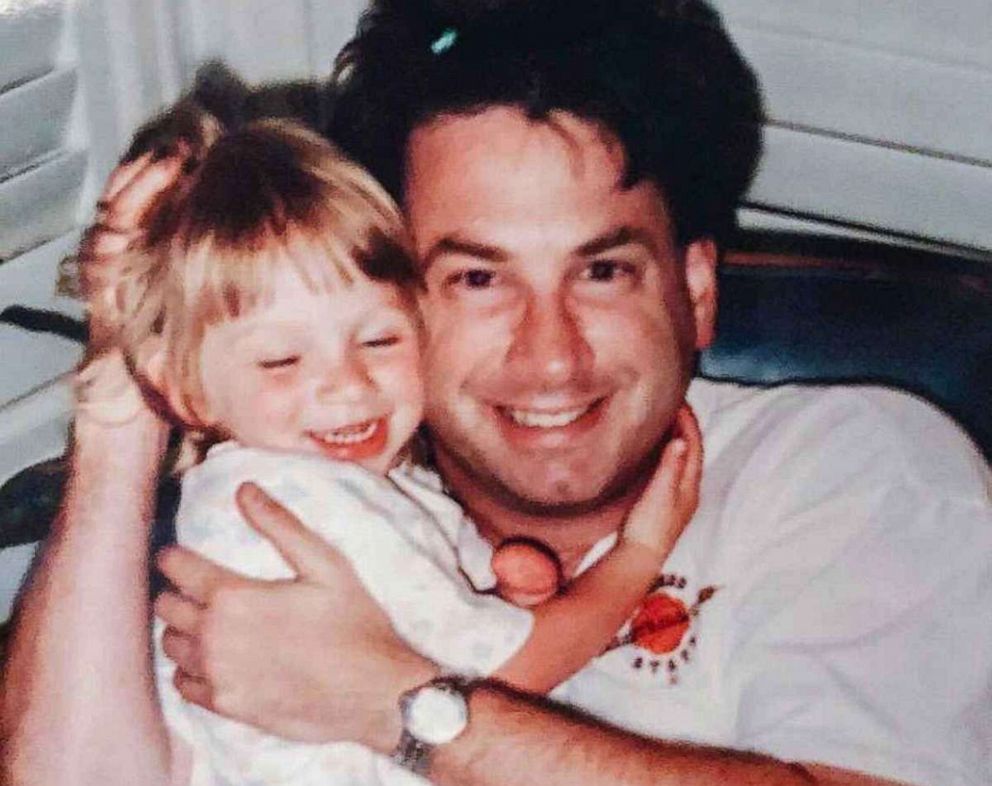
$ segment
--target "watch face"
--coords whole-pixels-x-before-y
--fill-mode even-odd
[[[457,690],[435,685],[428,685],[417,692],[410,702],[405,720],[407,729],[414,737],[431,745],[438,745],[453,741],[465,728],[468,721],[468,711],[465,697]]]

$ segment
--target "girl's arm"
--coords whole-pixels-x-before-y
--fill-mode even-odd
[[[535,619],[532,632],[522,649],[495,674],[494,678],[522,691],[544,693],[566,679],[603,651],[650,590],[676,541],[696,509],[702,461],[701,437],[691,410],[685,405],[677,417],[674,435],[666,447],[654,476],[631,513],[615,548],[598,563],[577,578],[558,595],[532,609]]]
[[[153,496],[165,429],[150,417],[112,428],[78,419],[69,481],[64,505],[19,603],[5,671],[2,701],[3,782],[19,786],[31,784],[167,784],[168,750],[149,669],[148,546]]]

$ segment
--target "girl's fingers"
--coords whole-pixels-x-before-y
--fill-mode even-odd
[[[119,192],[131,182],[151,161],[153,154],[149,151],[134,160],[117,166],[111,173],[105,185],[104,190],[97,203],[98,211],[104,208],[115,199]]]
[[[142,230],[141,220],[158,196],[179,178],[185,155],[181,150],[168,158],[156,160],[150,152],[127,164],[120,165],[110,176],[102,198],[98,202],[93,224],[86,230],[77,256],[80,266],[80,278],[84,294],[91,298],[102,289],[115,284],[116,270],[115,259],[125,252]]]
[[[697,508],[703,460],[702,438],[695,416],[688,404],[684,404],[676,414],[670,439],[664,448],[658,466],[636,505],[631,512],[624,530],[624,537],[664,551],[673,546]]]
[[[125,165],[119,181],[115,181],[116,174],[111,176],[112,183],[108,185],[108,197],[101,201],[97,217],[98,222],[114,229],[128,231],[136,229],[143,215],[162,192],[175,182],[181,171],[185,156],[178,154],[156,161],[145,155],[131,164]]]
[[[671,439],[665,447],[657,470],[643,493],[638,505],[655,510],[666,510],[674,506],[683,475],[688,449],[686,442],[681,436]]]
[[[677,438],[683,440],[686,446],[686,453],[681,476],[678,486],[678,493],[681,502],[693,513],[698,503],[699,489],[702,473],[704,454],[702,438],[698,422],[689,404],[684,404],[677,413],[675,425],[675,431]]]
[[[682,478],[687,446],[681,437],[676,437],[668,442],[653,476],[629,515],[623,531],[623,539],[637,542],[663,554],[673,545],[684,526],[679,497],[679,485]]]
[[[497,589],[501,597],[516,605],[526,607],[536,605],[557,594],[562,582],[561,566],[554,554],[542,544],[522,539],[507,540],[497,548],[491,560],[491,567],[497,578]]]

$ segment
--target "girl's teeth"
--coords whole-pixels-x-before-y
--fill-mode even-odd
[[[552,413],[513,409],[506,410],[509,415],[514,422],[525,427],[540,428],[557,428],[569,425],[588,411],[589,407],[579,408]]]
[[[374,420],[363,424],[348,426],[314,435],[325,443],[336,445],[343,445],[359,443],[369,439],[378,427],[378,421]]]

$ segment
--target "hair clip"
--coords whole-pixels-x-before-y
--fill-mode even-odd
[[[453,28],[446,28],[441,34],[429,47],[434,55],[439,55],[447,51],[453,46],[457,39],[459,33]]]

